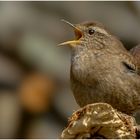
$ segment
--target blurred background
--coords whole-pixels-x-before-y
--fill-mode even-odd
[[[101,22],[114,34],[123,42],[128,50],[140,42],[140,2],[93,2],[58,2],[44,1],[42,2],[0,2],[0,138],[59,138],[62,131],[67,126],[67,119],[73,112],[79,108],[75,101],[70,88],[69,76],[70,64],[70,48],[66,47],[57,47],[57,44],[73,38],[74,37],[72,29],[67,25],[60,21],[61,19],[65,19],[73,23],[79,23],[88,20],[97,20]]]

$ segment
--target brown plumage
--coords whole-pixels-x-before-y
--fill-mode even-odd
[[[65,21],[73,27],[76,35],[76,40],[70,41],[60,44],[61,45],[69,44],[72,48],[71,65],[71,72],[70,74],[72,91],[77,102],[81,107],[91,103],[103,102],[111,104],[115,108],[122,112],[129,114],[129,115],[134,113],[140,109],[140,77],[139,73],[140,61],[139,62],[140,56],[140,47],[134,48],[136,49],[131,50],[131,53],[126,50],[121,42],[104,27],[101,23],[95,22],[86,22],[79,24],[74,25]]]
[[[137,62],[138,67],[139,71],[139,76],[140,74],[140,44],[138,45],[137,46],[132,48],[130,51],[130,52],[134,57]]]

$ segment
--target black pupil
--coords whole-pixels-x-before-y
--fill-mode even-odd
[[[89,29],[89,33],[90,35],[94,34],[95,31],[93,29]]]

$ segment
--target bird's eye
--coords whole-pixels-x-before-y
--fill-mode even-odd
[[[93,35],[95,31],[96,30],[90,29],[89,28],[88,33],[91,35]]]

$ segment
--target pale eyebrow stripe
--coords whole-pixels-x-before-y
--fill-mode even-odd
[[[102,33],[109,36],[109,35],[105,30],[98,27],[93,27],[94,30],[100,32],[98,33]]]

